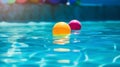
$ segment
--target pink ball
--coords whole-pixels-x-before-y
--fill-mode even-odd
[[[73,20],[69,22],[69,26],[71,27],[71,30],[80,30],[81,28],[81,23],[77,20]]]

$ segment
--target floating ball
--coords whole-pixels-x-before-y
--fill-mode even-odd
[[[53,35],[66,35],[71,33],[71,31],[70,27],[67,23],[63,22],[59,22],[55,24],[52,31]]]
[[[52,5],[55,5],[60,3],[60,0],[46,0],[45,2]]]
[[[70,25],[71,30],[80,30],[81,28],[81,23],[77,20],[73,20],[69,22],[69,27]]]
[[[16,0],[17,3],[23,4],[27,2],[29,0]]]

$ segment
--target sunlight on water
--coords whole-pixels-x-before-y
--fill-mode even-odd
[[[70,60],[59,60],[56,62],[61,63],[65,63],[69,64],[70,62]]]
[[[69,36],[71,35],[59,35],[57,36],[53,36],[54,41],[52,42],[55,44],[63,45],[68,44],[70,43],[69,39],[70,41],[70,37]]]
[[[113,59],[113,63],[117,62],[118,59],[120,63],[120,55],[118,56],[117,56]]]
[[[119,67],[120,65],[120,41],[119,43],[120,37],[120,21],[103,21],[105,22],[100,21],[96,22],[88,21],[82,22],[82,30],[78,30],[72,31],[70,35],[60,36],[53,36],[52,33],[52,27],[53,27],[55,23],[53,22],[40,22],[36,23],[36,22],[21,23],[17,23],[15,22],[11,23],[5,22],[4,21],[0,23],[0,66],[3,67],[9,67],[7,66],[14,67],[59,67],[89,67],[87,66],[94,67],[108,67],[112,66],[115,67]]]
[[[70,52],[71,50],[67,48],[55,48],[54,51],[57,52]]]

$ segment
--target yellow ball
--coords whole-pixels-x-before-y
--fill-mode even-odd
[[[66,35],[71,33],[71,29],[69,25],[67,23],[63,22],[59,22],[55,24],[52,31],[53,35]]]

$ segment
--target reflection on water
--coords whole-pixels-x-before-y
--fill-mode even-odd
[[[75,44],[69,44],[72,43],[76,43],[80,42],[79,35],[80,35],[80,31],[79,30],[75,30],[71,32],[73,34],[69,35],[63,35],[53,36],[53,45],[60,45],[60,46],[53,48],[53,51],[56,53],[60,53],[57,55],[59,58],[59,60],[58,58],[56,62],[63,65],[63,67],[69,66],[72,67],[77,67],[80,62],[87,61],[89,60],[88,55],[83,52],[83,49],[79,49],[75,48],[75,45],[74,47]],[[71,48],[69,47],[72,46]],[[65,65],[67,66],[64,66]]]
[[[62,60],[59,60],[56,62],[60,63],[64,63],[69,64],[70,62],[70,60],[64,60],[66,59]]]
[[[108,23],[102,22],[84,22],[82,23],[83,27],[81,31],[71,31],[73,32],[69,35],[59,36],[52,36],[52,33],[51,33],[54,23],[48,22],[49,23],[44,22],[40,23],[36,23],[32,22],[28,23],[9,23],[3,22],[5,23],[0,23],[0,66],[3,67],[112,67],[119,67],[120,65],[120,34],[119,36],[120,30],[120,21],[116,23],[114,21],[112,22],[106,22]]]
[[[59,35],[53,36],[53,43],[56,44],[62,45],[69,44],[71,42],[69,41],[70,39],[69,35],[70,37],[69,33],[68,35]]]
[[[80,39],[79,35],[80,37],[80,30],[73,30],[72,33],[71,37],[73,38],[72,42],[75,43],[79,43],[80,41],[79,37]]]
[[[54,48],[54,51],[57,52],[70,52],[70,49],[68,48]]]
[[[120,55],[116,56],[113,60],[113,63],[119,63],[120,61]]]

